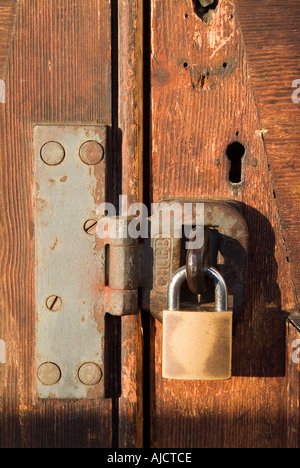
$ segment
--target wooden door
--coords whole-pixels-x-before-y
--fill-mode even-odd
[[[140,154],[137,130],[141,113],[138,107],[137,78],[140,73],[137,66],[139,23],[138,2],[121,2],[106,0],[25,0],[0,0],[0,80],[6,91],[0,105],[1,203],[1,308],[0,330],[1,348],[0,381],[1,420],[0,438],[2,447],[58,448],[135,447],[140,446],[142,437],[137,382],[140,374],[138,316],[112,319],[110,342],[112,387],[110,398],[74,400],[39,399],[36,394],[35,349],[35,313],[34,274],[35,256],[33,132],[35,125],[106,125],[111,129],[112,141],[110,168],[113,201],[123,189],[133,202],[137,200],[142,186],[138,179]],[[80,192],[76,195],[80,204]],[[118,393],[121,384],[122,396]]]
[[[299,377],[297,365],[291,358],[299,331],[288,319],[298,311],[299,242],[297,209],[299,205],[299,105],[292,101],[292,83],[300,76],[299,61],[299,27],[300,3],[296,0],[291,2],[269,1],[262,2],[218,0],[203,9],[198,1],[164,0],[151,0],[151,173],[153,202],[158,202],[164,198],[213,198],[237,201],[249,228],[249,257],[247,283],[247,300],[244,313],[239,317],[233,342],[233,378],[224,382],[188,382],[162,379],[162,326],[158,321],[152,322],[150,329],[154,364],[152,370],[152,386],[149,398],[151,410],[151,447],[191,447],[230,447],[299,447]],[[235,142],[244,147],[243,160],[238,179],[231,178],[229,146]]]
[[[0,278],[0,447],[32,448],[124,448],[273,447],[299,447],[299,332],[298,310],[300,273],[298,258],[299,242],[297,209],[300,205],[299,190],[298,130],[300,115],[299,1],[217,0],[203,8],[198,0],[0,0],[0,181],[1,217]],[[237,324],[233,340],[233,378],[223,382],[191,382],[162,379],[162,324],[151,316],[146,307],[140,315],[111,318],[106,338],[109,355],[110,395],[106,398],[77,399],[38,398],[36,391],[35,346],[35,284],[34,127],[44,125],[104,125],[110,128],[111,144],[109,161],[110,201],[117,206],[119,194],[127,195],[128,203],[143,202],[149,206],[164,199],[224,199],[237,202],[249,228],[249,254],[246,307]],[[236,142],[244,152],[232,175],[229,147]]]

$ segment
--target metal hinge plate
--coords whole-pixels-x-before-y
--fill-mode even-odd
[[[105,285],[105,245],[97,241],[95,234],[97,206],[106,200],[106,178],[107,126],[37,125],[34,131],[35,177],[35,229],[36,251],[35,265],[36,329],[36,371],[37,393],[40,398],[72,398],[76,399],[104,397],[104,325],[105,312],[98,289]]]

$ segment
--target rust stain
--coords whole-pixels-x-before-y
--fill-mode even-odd
[[[53,252],[56,247],[58,243],[59,239],[56,237],[54,242],[50,247],[50,248]]]
[[[233,58],[222,62],[222,64],[216,67],[208,67],[190,66],[190,74],[192,85],[195,91],[206,91],[210,89],[214,88],[219,85],[224,77],[229,76],[234,72],[237,66],[237,58]]]
[[[41,208],[45,208],[49,205],[48,204],[47,200],[42,198],[38,198],[37,201],[38,207]]]
[[[66,175],[59,180],[63,183],[67,181],[68,177],[67,175]]]
[[[169,73],[166,69],[162,68],[157,68],[154,70],[154,74],[157,86],[158,85],[164,85],[169,82],[170,78],[170,74]]]
[[[102,127],[99,131],[99,140],[102,141],[102,145],[104,149],[104,156],[103,160],[98,163],[90,168],[93,172],[93,176],[95,177],[96,181],[96,185],[93,192],[93,196],[96,208],[100,203],[106,201],[106,171],[107,151],[108,135],[106,135],[107,129]]]
[[[103,393],[103,386],[102,379],[98,384],[94,386],[89,388],[87,392],[87,397],[92,399],[101,396]]]
[[[104,306],[102,305],[98,306],[95,306],[94,309],[94,317],[98,326],[97,327],[99,334],[104,334],[105,323],[104,320]]]

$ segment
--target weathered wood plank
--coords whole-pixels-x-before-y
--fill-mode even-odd
[[[226,382],[178,382],[161,379],[161,354],[162,326],[156,322],[152,337],[155,342],[155,388],[153,393],[152,430],[152,445],[158,447],[282,447],[284,443],[286,381],[285,376],[285,312],[295,308],[295,291],[286,256],[277,206],[273,196],[274,187],[271,175],[241,32],[233,1],[220,2],[209,23],[205,23],[195,14],[192,2],[182,2],[178,0],[152,0],[152,159],[153,201],[157,202],[164,197],[221,198],[238,201],[249,227],[250,234],[247,307],[237,326],[233,344],[233,379]],[[243,165],[242,184],[235,185],[229,182],[229,161],[226,155],[227,146],[238,139],[246,149]]]
[[[300,242],[299,234],[300,230],[299,218],[296,214],[300,203],[300,187],[299,183],[300,163],[299,157],[300,145],[299,133],[300,119],[300,105],[292,102],[292,94],[296,89],[291,87],[293,82],[300,79],[300,31],[299,27],[300,17],[300,4],[298,0],[293,0],[288,3],[277,0],[269,0],[258,3],[252,0],[242,0],[237,2],[237,11],[245,46],[260,119],[263,128],[266,132],[264,138],[270,166],[272,173],[281,222],[294,283],[298,296],[300,288],[300,264],[299,260]]]
[[[18,0],[1,0],[0,5],[0,79],[4,79],[6,74],[9,54],[10,52],[11,42],[12,42],[15,30],[15,26],[18,4]]]
[[[112,408],[111,399],[71,401],[38,401],[35,396],[34,343],[35,314],[34,309],[34,241],[33,184],[33,152],[32,145],[33,127],[35,123],[58,123],[67,122],[111,124],[111,42],[110,1],[87,0],[80,2],[73,0],[27,0],[20,2],[13,46],[11,53],[7,78],[7,101],[5,105],[1,104],[1,184],[0,188],[1,210],[1,258],[0,263],[1,293],[0,336],[7,344],[7,363],[0,366],[1,421],[0,446],[5,447],[40,447],[53,448],[110,447],[112,443]]]
[[[119,59],[119,125],[122,138],[122,194],[127,196],[128,205],[143,201],[143,78],[142,74],[143,68],[143,0],[135,0],[130,2],[123,0],[118,2],[118,37]],[[119,402],[119,448],[132,448],[143,447],[143,419],[142,408],[143,404],[142,347],[141,325],[139,316],[122,317],[122,334],[121,339],[122,343],[121,360],[121,396]]]
[[[300,355],[299,351],[300,347],[300,339],[299,318],[296,327],[291,316],[291,321],[287,321],[286,341],[287,345],[286,362],[286,417],[287,415],[286,424],[286,442],[285,446],[288,448],[299,448],[300,444],[300,435],[299,431],[300,423],[300,413],[299,409],[300,403],[300,360],[299,362]]]

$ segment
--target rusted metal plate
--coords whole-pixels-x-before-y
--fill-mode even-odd
[[[105,246],[97,241],[93,224],[97,222],[96,210],[99,203],[105,202],[106,194],[106,160],[107,128],[103,126],[55,126],[41,125],[35,127],[34,134],[35,169],[35,228],[36,250],[35,268],[36,322],[36,373],[37,390],[39,398],[71,398],[78,399],[104,396],[104,309],[99,296],[99,288],[105,284]]]
[[[248,228],[237,203],[220,200],[187,199],[187,200],[179,199],[175,200],[164,200],[160,203],[167,202],[171,204],[175,202],[181,204],[183,213],[185,202],[194,205],[190,216],[185,217],[185,225],[195,226],[196,215],[195,213],[196,205],[203,204],[203,221],[204,225],[216,229],[219,234],[219,251],[216,267],[226,281],[229,297],[229,305],[233,310],[234,321],[242,313],[245,303],[248,242]],[[144,275],[143,307],[149,310],[153,316],[162,322],[162,315],[167,305],[167,292],[170,280],[175,272],[186,263],[186,253],[183,239],[177,238],[172,231],[167,234],[154,233],[151,239],[151,244],[145,248]],[[201,298],[201,302],[211,302],[205,297]],[[188,295],[186,303],[191,300]],[[153,223],[153,216],[149,222]],[[151,268],[147,267],[151,264]]]
[[[102,303],[105,308],[107,313],[116,316],[134,315],[138,314],[138,290],[140,283],[140,267],[141,249],[138,240],[131,237],[128,233],[128,225],[132,218],[128,217],[116,216],[106,217],[100,209],[98,214],[105,227],[105,231],[102,230],[99,221],[97,233],[99,243],[103,242],[106,247],[106,259],[107,265],[106,272],[107,274],[105,286],[101,287],[99,291]]]

